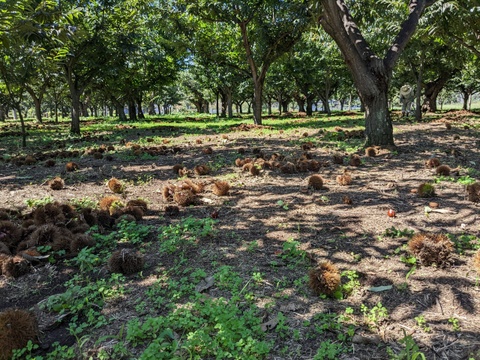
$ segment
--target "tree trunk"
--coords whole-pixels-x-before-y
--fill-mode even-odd
[[[142,98],[140,97],[136,99],[137,109],[138,119],[145,119],[145,116],[142,107]]]
[[[393,127],[388,109],[388,91],[390,79],[395,65],[406,46],[415,32],[424,9],[435,1],[421,0],[413,0],[409,2],[409,10],[407,19],[403,21],[393,41],[385,53],[385,57],[381,58],[373,52],[350,13],[346,1],[342,0],[331,1],[327,0],[320,0],[323,10],[320,23],[327,33],[334,39],[343,55],[347,65],[352,75],[354,83],[365,108],[366,145],[394,145],[393,138]]]
[[[426,84],[425,87],[425,93],[424,91],[425,98],[424,102],[429,105],[428,106],[431,112],[437,112],[437,98],[439,94],[444,87],[448,80],[450,80],[455,73],[456,72],[451,72],[447,73],[445,72],[439,76],[436,80]]]
[[[151,116],[156,115],[155,110],[155,106],[153,101],[151,101],[150,103],[149,101],[148,108],[148,114]]]
[[[221,113],[220,117],[225,118],[226,118],[227,114],[227,96],[225,92],[223,91],[220,93],[221,97]]]
[[[281,104],[283,112],[288,112],[289,99],[288,101],[288,99],[284,99],[283,101],[282,99],[282,104]]]
[[[80,135],[80,120],[81,104],[80,99],[81,93],[72,83],[72,86],[70,86],[70,93],[72,102],[71,115],[71,133],[78,135]]]
[[[312,116],[313,114],[312,108],[313,106],[313,96],[308,96],[306,100],[306,112],[307,116]]]
[[[331,110],[329,104],[328,99],[326,99],[322,97],[320,100],[321,100],[323,109],[323,112],[330,116],[331,114]]]
[[[393,145],[393,127],[388,108],[388,103],[387,92],[380,91],[376,96],[362,99],[365,106],[365,120],[366,145]]]
[[[31,96],[33,100],[34,104],[36,120],[40,123],[42,123],[41,101],[42,99],[36,96],[33,91],[29,91],[27,88],[27,91]]]
[[[299,110],[297,111],[301,112],[305,112],[305,100],[301,97],[300,96],[296,98],[296,100]]]
[[[463,104],[462,109],[464,110],[468,110],[468,106],[470,95],[468,90],[463,90],[462,93],[463,100]]]
[[[129,100],[128,104],[129,120],[134,121],[138,120],[137,119],[137,115],[135,103],[133,100]]]
[[[254,103],[253,101],[254,123],[256,125],[262,125],[262,101],[263,85],[262,80],[261,82],[259,78],[258,81],[255,82],[254,87]]]

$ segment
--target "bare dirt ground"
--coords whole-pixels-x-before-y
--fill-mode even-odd
[[[261,129],[220,133],[187,134],[164,127],[146,131],[124,129],[112,134],[91,134],[97,144],[113,145],[115,149],[109,152],[111,159],[95,159],[89,155],[68,159],[57,158],[54,167],[46,168],[41,161],[31,165],[16,165],[13,160],[0,163],[0,207],[29,213],[25,201],[49,196],[61,203],[84,198],[98,199],[112,194],[105,181],[114,176],[126,183],[125,199],[146,199],[149,209],[140,223],[154,226],[153,240],[159,230],[188,216],[206,218],[217,212],[214,236],[201,242],[187,254],[189,267],[203,269],[210,275],[220,266],[228,265],[241,274],[246,283],[255,271],[262,274],[261,286],[254,289],[254,302],[261,311],[258,316],[267,321],[282,313],[295,336],[278,337],[273,329],[266,334],[275,343],[267,359],[312,359],[324,339],[337,340],[335,330],[313,336],[308,322],[321,313],[344,314],[346,308],[355,309],[348,322],[355,327],[355,337],[348,343],[350,350],[341,359],[388,359],[387,347],[398,353],[402,347],[398,340],[410,334],[428,359],[480,359],[480,298],[479,275],[473,267],[474,248],[455,252],[451,265],[444,268],[433,266],[419,266],[413,271],[400,257],[408,255],[404,247],[409,238],[404,230],[448,234],[458,243],[460,235],[471,235],[475,247],[480,236],[479,205],[468,201],[464,184],[456,181],[470,169],[471,178],[480,181],[480,115],[468,112],[449,112],[423,123],[394,122],[396,149],[378,149],[376,157],[368,157],[361,151],[362,164],[357,167],[332,162],[334,140],[328,140],[312,119],[298,119],[290,129],[284,131]],[[32,263],[31,272],[18,278],[0,277],[0,311],[13,307],[25,309],[35,308],[40,320],[42,351],[47,352],[53,340],[70,345],[76,341],[61,323],[53,327],[45,318],[49,315],[35,307],[50,295],[64,292],[63,283],[79,270],[60,261],[55,264]],[[142,276],[128,276],[126,285],[132,291],[124,300],[106,304],[102,312],[113,319],[106,327],[90,331],[91,340],[85,345],[94,359],[99,346],[94,340],[103,335],[118,334],[121,325],[132,318],[144,316],[134,310],[134,306],[161,269],[170,267],[176,259],[149,250],[145,255],[146,264]],[[168,203],[161,197],[164,184],[179,182],[171,167],[179,162],[191,170],[198,164],[209,164],[212,174],[192,178],[207,185],[195,205],[181,208],[179,216],[171,217],[163,213]],[[328,259],[341,270],[358,272],[360,284],[349,297],[341,300],[317,297],[308,286],[308,269]],[[267,158],[275,152],[293,160],[305,153],[301,146],[310,140],[314,146],[307,152],[322,165],[318,172],[300,172],[285,174],[277,169],[262,169],[256,177],[235,166],[235,158],[255,157],[259,150]],[[414,192],[421,183],[435,181],[435,169],[425,168],[425,160],[436,156],[441,162],[459,170],[450,180],[436,181],[434,198],[421,198]],[[149,146],[179,147],[175,150],[156,156],[133,156],[129,141]],[[308,253],[303,264],[289,266],[284,244],[291,239],[300,242],[300,249]],[[361,310],[362,303],[370,309],[380,303],[388,312],[388,316],[374,323]],[[215,179],[227,180],[232,186],[228,196],[219,197],[211,193],[210,188]],[[316,173],[324,178],[324,187],[318,191],[307,187],[308,177]],[[58,175],[65,179],[65,188],[55,191],[48,186],[48,180]],[[349,186],[338,185],[335,178],[346,171],[351,174],[352,182]],[[65,162],[74,160],[80,166],[78,171],[66,173]],[[220,292],[214,285],[205,292],[212,297],[219,296]],[[60,143],[68,149],[76,149],[77,143]],[[424,210],[435,201],[439,206],[431,212]],[[368,289],[388,285],[385,290],[376,292]],[[388,209],[395,209],[396,217],[387,216]],[[210,155],[201,151],[207,147],[213,148]],[[351,205],[344,202],[345,195],[351,199]]]

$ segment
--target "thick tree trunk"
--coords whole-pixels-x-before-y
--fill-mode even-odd
[[[464,110],[468,110],[468,106],[470,95],[469,91],[465,90],[463,90],[462,93],[463,100],[463,104],[462,109]]]
[[[129,100],[128,103],[129,120],[134,121],[138,120],[137,119],[137,115],[135,103],[133,100]]]
[[[221,112],[220,117],[225,118],[226,118],[227,114],[227,94],[223,91],[220,93],[221,97]]]
[[[306,100],[306,112],[307,116],[312,116],[313,114],[313,109],[312,111],[313,105],[313,96],[308,96]]]
[[[70,89],[70,93],[72,102],[71,115],[71,130],[70,128],[71,133],[78,135],[80,135],[80,123],[81,103],[80,101],[81,91],[77,89],[76,88],[73,83],[72,85],[71,83]]]
[[[388,108],[387,92],[380,91],[376,96],[372,97],[364,98],[363,102],[365,106],[365,121],[366,145],[393,145],[393,127]]]
[[[296,100],[299,110],[298,108],[299,113],[300,112],[305,112],[305,100],[301,97],[297,97]]]
[[[323,110],[323,112],[330,116],[331,115],[331,111],[330,106],[328,100],[328,99],[321,98],[320,101],[321,99]]]
[[[323,10],[320,23],[325,30],[336,42],[345,59],[365,109],[366,145],[394,145],[393,138],[393,128],[388,109],[388,89],[391,75],[395,64],[416,30],[421,16],[425,8],[435,1],[423,0],[413,0],[409,2],[408,16],[402,23],[399,30],[387,51],[383,59],[375,54],[362,34],[348,8],[347,2],[343,0],[332,1],[328,0],[320,0]]]
[[[424,91],[425,98],[424,103],[428,104],[430,111],[435,112],[437,111],[437,98],[439,94],[444,87],[447,82],[454,75],[454,71],[449,73],[445,73],[441,74],[439,78],[425,85],[425,93]]]
[[[142,107],[142,100],[141,98],[137,98],[136,101],[137,106],[137,110],[138,118],[141,119],[145,119],[145,116]]]
[[[254,100],[253,104],[254,118],[254,123],[257,125],[262,125],[262,102],[263,84],[260,80],[254,83]]]

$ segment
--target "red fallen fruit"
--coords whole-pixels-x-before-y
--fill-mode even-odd
[[[396,215],[396,214],[395,210],[391,209],[389,209],[387,213],[388,216],[391,217],[395,217]]]

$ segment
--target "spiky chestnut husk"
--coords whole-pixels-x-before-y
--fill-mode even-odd
[[[30,264],[27,260],[20,256],[11,256],[4,254],[0,254],[0,273],[5,276],[10,277],[17,278],[30,272]]]
[[[474,256],[474,260],[473,262],[475,270],[479,273],[480,273],[480,250],[478,250]]]
[[[59,177],[54,177],[56,178],[51,179],[48,184],[52,190],[59,190],[63,189],[65,184],[63,179]]]
[[[56,163],[54,159],[49,159],[45,161],[44,166],[47,167],[54,167]]]
[[[297,172],[302,173],[307,172],[308,170],[308,161],[304,160],[302,160],[297,162],[295,168]]]
[[[120,194],[124,192],[124,185],[117,179],[113,177],[108,182],[108,188],[113,192],[117,194]]]
[[[82,249],[88,247],[92,247],[96,244],[94,240],[90,235],[86,234],[76,234],[70,243],[70,253],[72,254],[76,254]]]
[[[438,175],[445,176],[449,176],[451,171],[451,168],[447,165],[441,165],[436,168],[436,174]]]
[[[352,155],[349,161],[349,165],[357,167],[361,165],[361,159],[359,155],[355,154],[353,155]]]
[[[172,205],[168,205],[170,206],[166,206],[164,210],[165,214],[166,215],[171,217],[176,216],[180,213],[180,210],[178,206]]]
[[[95,212],[97,220],[98,225],[99,225],[105,228],[112,228],[115,219],[111,216],[109,211],[107,210],[100,210]]]
[[[435,189],[433,185],[428,183],[421,183],[417,189],[417,193],[419,197],[423,198],[427,198],[434,197],[435,195]]]
[[[321,166],[320,162],[316,160],[310,160],[308,163],[308,170],[311,171],[316,172],[320,170]]]
[[[235,164],[237,167],[241,167],[245,165],[245,160],[240,158],[238,158],[235,160]]]
[[[172,168],[173,172],[178,175],[179,174],[179,170],[183,169],[185,167],[181,164],[175,164]]]
[[[343,165],[344,161],[344,157],[342,155],[338,154],[334,154],[332,158],[334,164]]]
[[[129,200],[126,205],[127,207],[132,206],[140,207],[145,213],[148,209],[148,207],[147,202],[141,199],[135,199],[133,200]]]
[[[294,164],[290,162],[288,162],[286,163],[280,167],[280,171],[285,174],[292,174],[296,172],[296,169]]]
[[[445,122],[445,126],[447,130],[451,130],[452,129],[452,125],[448,122]]]
[[[11,252],[8,246],[4,243],[0,241],[0,254],[12,255],[11,254]]]
[[[105,210],[109,211],[112,206],[115,202],[121,202],[121,200],[119,197],[115,196],[111,195],[113,196],[107,196],[102,198],[99,202],[99,206],[101,210]]]
[[[76,217],[77,215],[75,208],[70,204],[60,204],[58,207],[64,215],[66,219],[72,219]]]
[[[163,186],[162,191],[162,196],[164,201],[168,202],[173,201],[173,197],[176,189],[174,185],[170,184],[167,184]]]
[[[350,174],[347,173],[343,173],[345,174],[339,175],[336,177],[336,181],[339,185],[346,186],[351,184],[352,182],[352,178]]]
[[[211,154],[213,153],[213,149],[211,147],[207,147],[203,149],[202,150],[203,153],[209,155],[207,154]]]
[[[466,187],[467,194],[468,198],[469,201],[476,202],[480,202],[480,183],[478,182],[471,184]]]
[[[191,189],[194,194],[198,194],[204,191],[204,185],[200,183],[196,183],[189,179],[185,179],[184,182],[188,187],[190,189]]]
[[[66,218],[61,209],[58,205],[58,203],[50,203],[43,206],[39,206],[33,213],[33,218],[36,225],[52,224],[63,225],[66,223]]]
[[[309,285],[316,295],[321,295],[323,294],[329,296],[333,295],[337,291],[341,284],[341,277],[339,272],[335,265],[329,261],[327,261],[314,268],[309,271]]]
[[[37,160],[34,156],[30,155],[28,155],[26,156],[24,161],[25,165],[32,165],[36,163],[37,161]]]
[[[24,310],[16,309],[10,309],[0,313],[0,360],[6,360],[11,359],[14,349],[20,349],[25,347],[30,339],[33,343],[38,342],[38,328],[37,321],[33,313]]]
[[[65,168],[67,172],[71,172],[79,170],[79,165],[77,163],[73,162],[68,162],[65,166]]]
[[[219,196],[223,196],[227,195],[230,189],[230,186],[228,182],[224,181],[215,181],[212,188],[212,192],[216,195]]]
[[[96,213],[90,208],[85,208],[81,210],[81,216],[82,216],[84,221],[91,227],[97,225],[98,223],[97,216],[96,218]]]
[[[436,168],[440,166],[441,164],[440,160],[438,158],[434,157],[433,157],[426,160],[425,165],[427,168]]]
[[[310,176],[308,180],[308,187],[312,188],[316,190],[322,189],[323,187],[324,182],[323,179],[320,175],[316,174],[311,176]]]
[[[194,173],[199,176],[205,175],[209,174],[211,170],[210,169],[207,165],[196,165],[194,169]]]
[[[450,265],[452,255],[454,248],[453,244],[445,234],[418,233],[414,235],[408,243],[409,252],[416,257],[420,264],[424,266],[435,264],[440,267],[445,267]]]
[[[247,171],[252,175],[254,176],[259,175],[260,171],[255,165],[254,163],[250,162],[247,163],[246,162],[242,168],[243,171]]]
[[[31,233],[26,241],[26,248],[37,246],[44,246],[51,245],[60,238],[62,237],[62,235],[59,228],[52,224],[47,224],[39,226],[36,230]],[[22,245],[23,242],[18,245]]]
[[[351,198],[347,195],[344,195],[342,198],[343,203],[349,205],[353,204],[353,202]]]
[[[375,157],[376,155],[376,151],[374,147],[367,147],[365,150],[365,155],[368,157]]]
[[[192,174],[192,173],[188,168],[184,167],[178,171],[178,175],[181,177],[187,176],[191,176]]]
[[[10,248],[15,248],[18,243],[20,242],[22,234],[22,229],[18,226],[12,222],[7,220],[3,220],[5,221],[0,221],[0,241],[1,241]]]
[[[109,270],[113,273],[121,273],[125,275],[133,274],[139,272],[143,270],[144,264],[144,256],[136,250],[132,249],[121,249],[114,252],[111,256],[108,262],[108,266]]]
[[[178,205],[183,206],[188,206],[194,204],[195,200],[195,196],[191,190],[185,189],[187,190],[181,190],[175,191],[174,196],[173,194],[173,199]]]
[[[144,213],[141,207],[132,206],[128,206],[121,209],[119,215],[116,217],[119,217],[126,214],[131,215],[133,216],[136,221],[140,221],[143,218],[144,214]]]

